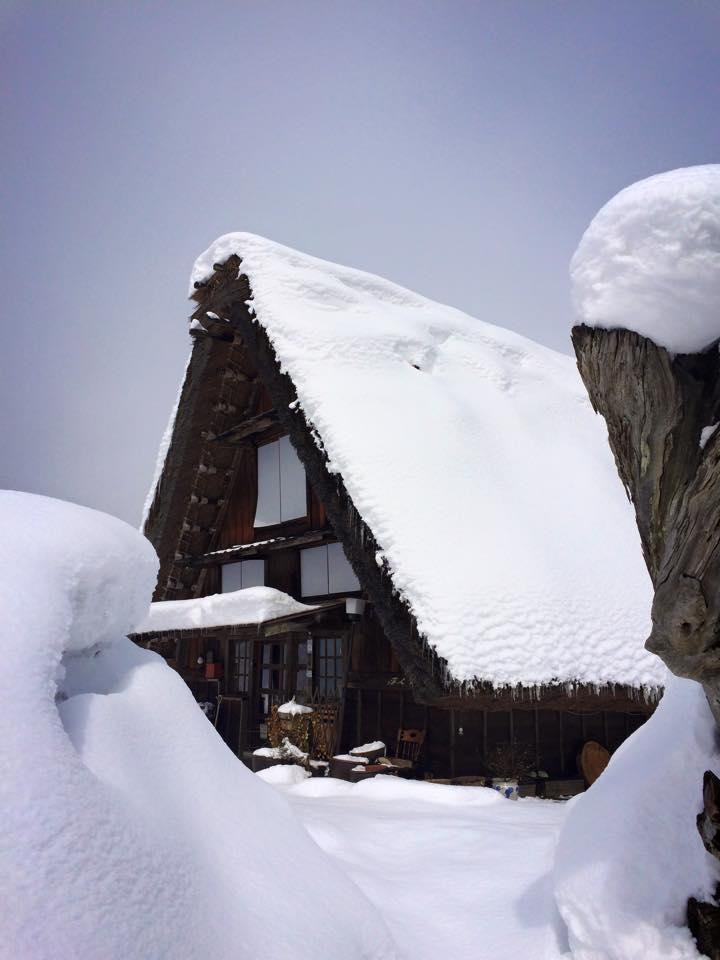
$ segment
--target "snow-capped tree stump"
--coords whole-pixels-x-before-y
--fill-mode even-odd
[[[652,611],[652,630],[645,647],[660,656],[674,674],[702,683],[716,721],[720,724],[720,477],[720,432],[710,432],[720,419],[720,356],[716,345],[700,354],[671,356],[668,351],[636,333],[626,330],[606,330],[576,325],[572,334],[579,369],[594,408],[604,417],[620,477],[635,508],[645,559],[655,589]]]
[[[572,334],[579,369],[595,410],[603,415],[619,473],[634,506],[646,563],[653,583],[652,630],[645,647],[660,656],[674,674],[700,682],[717,722],[720,726],[720,475],[720,433],[714,429],[720,419],[720,359],[717,343],[701,354],[675,355],[636,333],[626,330],[607,331],[582,325],[574,328]],[[720,907],[689,898],[687,912],[688,925],[701,951],[712,960],[720,960]],[[697,818],[697,827],[707,851],[720,860],[720,780],[708,770],[703,783],[704,808]]]

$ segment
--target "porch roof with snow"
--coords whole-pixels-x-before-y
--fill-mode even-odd
[[[133,630],[133,636],[171,632],[204,630],[231,625],[246,626],[263,624],[273,621],[311,614],[321,608],[317,605],[308,605],[295,600],[283,592],[267,587],[253,587],[248,589],[183,600],[172,600],[153,602],[145,619]]]
[[[253,235],[241,233],[222,236],[195,262],[190,291],[200,305],[192,322],[195,345],[180,403],[187,403],[209,363],[198,352],[205,337],[219,343],[239,340],[250,350],[275,404],[277,418],[287,430],[391,642],[405,648],[404,668],[417,675],[431,662],[445,666],[445,679],[504,687],[571,684],[656,689],[663,683],[664,667],[642,647],[650,627],[651,584],[644,565],[632,509],[618,479],[602,419],[593,413],[572,359],[372,275],[325,262]],[[178,417],[168,433],[149,500],[146,531],[156,544],[163,538],[163,501],[174,496],[167,475],[187,444],[187,418]]]

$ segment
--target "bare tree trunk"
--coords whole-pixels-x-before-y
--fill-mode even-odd
[[[626,330],[607,331],[578,325],[572,335],[580,372],[595,410],[604,416],[619,474],[634,505],[645,559],[655,590],[652,611],[652,631],[645,646],[662,658],[673,674],[698,680],[703,686],[716,719],[720,724],[720,487],[720,429],[700,448],[701,431],[720,421],[720,357],[716,346],[702,354],[674,356],[645,338]]]
[[[574,327],[572,337],[579,369],[595,410],[604,416],[619,475],[634,506],[646,563],[653,583],[652,630],[645,647],[659,656],[674,674],[701,682],[716,722],[720,726],[720,467],[720,429],[711,434],[709,429],[720,421],[720,358],[717,345],[698,355],[672,355],[649,340],[629,330],[607,331],[583,326]],[[689,925],[700,947],[708,956],[720,958],[720,908],[690,900],[688,912]],[[697,823],[707,849],[720,859],[720,844],[707,826],[715,821],[720,784],[708,773],[705,780],[704,808]]]

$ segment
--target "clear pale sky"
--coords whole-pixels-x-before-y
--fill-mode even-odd
[[[48,494],[98,507],[137,524],[159,444],[189,348],[187,282],[193,259],[218,235],[233,230],[253,231],[319,256],[379,274],[568,353],[570,321],[567,261],[593,214],[617,190],[638,179],[673,167],[720,161],[720,5],[713,0],[540,0],[481,2],[403,0],[135,2],[0,2],[3,336],[0,351],[0,485]]]

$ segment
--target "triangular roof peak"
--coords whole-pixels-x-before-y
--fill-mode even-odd
[[[279,421],[286,427],[365,588],[372,595],[391,642],[417,649],[417,672],[437,654],[457,682],[477,679],[498,686],[530,686],[569,682],[654,687],[663,682],[661,664],[642,648],[649,626],[651,592],[631,509],[619,485],[602,420],[593,414],[572,360],[521,336],[432,301],[381,278],[314,258],[249,233],[222,236],[197,259],[191,278],[192,295],[199,304],[193,320],[214,338],[241,338],[272,395]]]

